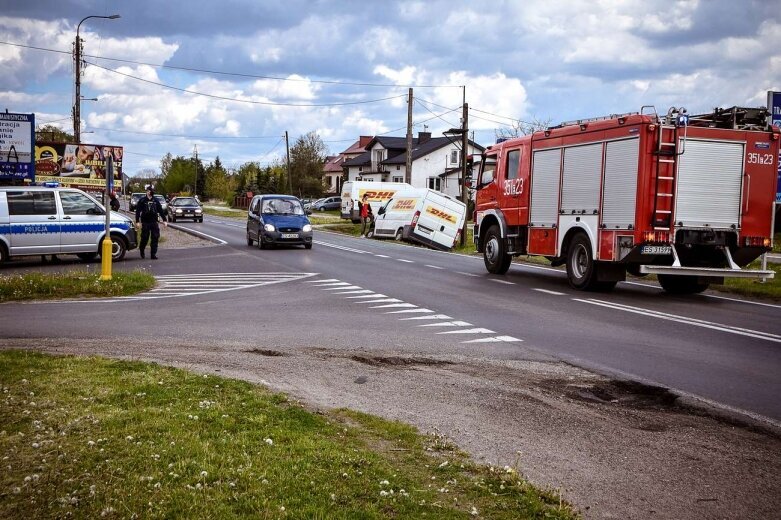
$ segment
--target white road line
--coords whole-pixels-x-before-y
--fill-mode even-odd
[[[349,286],[341,287],[330,287],[322,289],[320,290],[327,291],[339,291],[348,290],[361,289],[361,287],[360,286],[348,285]],[[343,293],[334,293],[337,294],[345,294]]]
[[[332,294],[334,294],[338,295],[359,294],[373,294],[374,292],[370,290],[364,289],[360,289],[362,290],[353,290],[342,292],[336,292]]]
[[[479,277],[479,275],[472,273],[457,271],[455,272],[458,274],[459,274],[472,277]]]
[[[316,280],[304,281],[304,283],[314,283],[333,282],[337,282],[341,280],[335,279],[325,279],[323,280]]]
[[[550,290],[538,288],[533,288],[532,290],[540,292],[547,294],[559,296],[565,295],[565,293]]]
[[[352,248],[335,244],[328,243],[315,240],[314,243],[324,246],[361,254],[372,254],[371,252]]]
[[[523,340],[509,336],[495,336],[497,337],[481,338],[470,340],[460,342],[465,344],[468,343],[478,343],[501,342],[505,342],[509,343],[514,342],[522,342]]]
[[[387,255],[379,254],[374,254],[375,257],[384,258],[391,258]]]
[[[338,286],[348,286],[352,285],[350,283],[338,281],[339,282],[328,282],[317,284],[313,284],[314,287]]]
[[[447,320],[452,320],[452,317],[444,314],[434,314],[432,315],[418,316],[406,318],[399,318],[399,321],[416,320],[438,319]],[[397,312],[403,312],[402,310]]]
[[[612,303],[594,299],[583,299],[573,298],[574,301],[595,305],[656,318],[685,324],[754,338],[779,343],[781,343],[781,336],[774,334],[731,326],[688,317],[620,304]]]
[[[380,298],[382,299],[370,300],[364,300],[353,302],[356,303],[366,304],[383,303],[398,303],[402,302],[402,300],[393,298]]]
[[[356,296],[349,296],[345,298],[347,299],[351,299],[370,298],[383,298],[388,296],[376,293],[372,293],[372,294]]]
[[[470,329],[466,329],[439,332],[435,334],[441,335],[446,334],[494,334],[495,332],[489,329],[481,328],[474,328]]]
[[[492,278],[489,278],[489,281],[510,285],[515,285],[515,283],[504,280]]]
[[[419,325],[417,327],[431,327],[450,326],[465,327],[469,327],[473,326],[472,324],[464,321],[445,321],[441,322],[428,323]]]
[[[209,240],[216,241],[219,245],[223,245],[227,244],[227,241],[221,239],[196,230],[192,228],[187,227],[188,232],[204,237]],[[171,226],[175,229],[176,229],[176,226]]]
[[[415,308],[413,309],[409,309],[394,311],[387,312],[384,314],[392,314],[413,313],[433,313],[434,311],[429,309],[423,308]]]
[[[414,261],[400,258],[395,259],[400,262],[409,263],[414,263]]]
[[[439,270],[444,269],[443,267],[432,265],[426,264],[425,267],[429,267],[430,268]]]
[[[387,308],[413,308],[417,307],[416,305],[409,303],[392,303],[388,304],[376,306],[369,307],[373,309],[380,308],[378,309]]]

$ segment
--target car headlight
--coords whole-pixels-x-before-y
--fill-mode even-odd
[[[265,231],[272,232],[276,231],[275,230],[275,227],[271,224],[265,224],[264,227]]]
[[[197,209],[196,208],[195,213],[199,214],[203,212],[202,211],[201,209]]]
[[[312,230],[312,226],[309,224],[305,224],[302,229],[303,232],[311,232]]]
[[[182,214],[183,211],[181,209],[177,209],[176,212],[178,214]]]

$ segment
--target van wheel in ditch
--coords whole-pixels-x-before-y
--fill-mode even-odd
[[[402,241],[403,239],[403,228],[399,228],[396,233],[395,236],[395,240],[398,241]]]
[[[487,270],[493,274],[504,274],[508,271],[512,261],[512,256],[507,254],[505,245],[497,225],[493,225],[487,231],[483,250],[484,262]]]
[[[116,262],[121,260],[124,258],[127,248],[127,246],[123,238],[119,237],[120,236],[111,235],[112,249],[112,261]],[[102,239],[101,241],[100,253],[102,256]]]
[[[95,252],[88,252],[86,253],[79,253],[78,252],[77,257],[84,261],[91,261],[95,259],[99,253]]]
[[[694,294],[701,293],[709,287],[709,282],[701,282],[696,276],[686,276],[664,275],[658,275],[658,280],[663,289],[667,292],[673,294]]]

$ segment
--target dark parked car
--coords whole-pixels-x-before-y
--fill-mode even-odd
[[[146,195],[146,193],[144,192],[135,192],[137,193],[132,193],[131,196],[129,204],[129,210],[131,211],[135,211],[136,207],[137,204],[140,199]]]
[[[340,209],[341,207],[341,196],[335,196],[319,200],[312,204],[311,208],[312,210],[321,211]]]
[[[197,200],[193,197],[175,197],[169,202],[167,214],[170,221],[175,222],[179,219],[193,219],[194,221],[203,222],[203,211]]]
[[[272,245],[304,245],[306,249],[312,249],[313,233],[311,225],[300,202],[297,198],[286,195],[256,195],[252,200],[249,207],[247,225],[247,243],[250,247],[256,241],[260,250]]]

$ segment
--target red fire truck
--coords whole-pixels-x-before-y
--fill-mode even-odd
[[[489,273],[507,273],[513,256],[526,254],[546,256],[554,266],[566,264],[569,285],[581,290],[610,290],[629,273],[637,275],[655,274],[664,290],[675,293],[698,293],[728,277],[772,278],[774,272],[740,269],[770,249],[780,131],[766,124],[766,109],[716,109],[713,113],[689,117],[684,109],[672,109],[662,117],[649,106],[640,112],[571,122],[489,146],[482,155],[477,175],[474,238]]]

